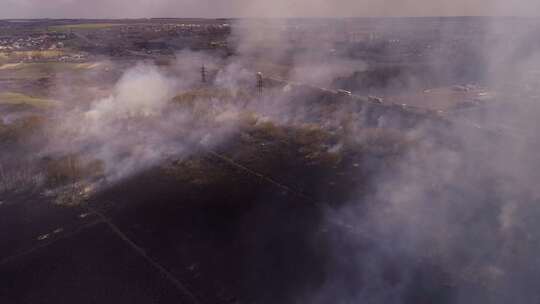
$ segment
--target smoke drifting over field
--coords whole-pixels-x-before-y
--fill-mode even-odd
[[[323,225],[331,246],[322,286],[306,295],[290,295],[297,300],[313,303],[412,303],[427,302],[450,303],[530,303],[539,299],[535,282],[540,281],[540,265],[534,262],[536,253],[540,250],[537,218],[540,214],[540,194],[536,188],[540,171],[537,118],[540,113],[534,99],[534,84],[528,83],[532,71],[540,64],[537,47],[530,43],[535,33],[529,26],[515,27],[501,36],[497,21],[488,24],[485,38],[490,47],[480,50],[488,59],[485,68],[488,76],[480,80],[499,92],[504,105],[456,118],[452,128],[444,132],[454,143],[442,143],[428,131],[433,126],[425,125],[405,132],[419,144],[404,156],[395,168],[376,174],[375,189],[339,208],[327,212]],[[60,136],[52,141],[53,152],[69,153],[76,152],[104,162],[106,174],[110,180],[118,180],[169,158],[187,155],[195,151],[193,144],[211,145],[226,140],[228,135],[237,125],[240,112],[246,109],[281,123],[295,122],[308,118],[308,109],[290,114],[290,105],[281,100],[251,99],[244,105],[224,106],[216,99],[208,116],[201,120],[190,111],[171,108],[169,101],[177,90],[189,88],[199,81],[192,70],[199,70],[201,60],[210,68],[223,66],[214,79],[217,85],[237,92],[244,83],[254,86],[254,74],[245,67],[258,58],[269,58],[274,61],[285,61],[292,67],[287,77],[326,87],[337,76],[368,68],[366,63],[324,52],[314,43],[301,46],[304,50],[288,56],[293,47],[285,33],[269,26],[257,26],[240,20],[233,30],[232,42],[238,45],[236,58],[226,62],[190,52],[179,53],[176,66],[180,76],[166,75],[153,65],[140,65],[127,71],[116,84],[111,96],[95,100],[89,108],[65,113],[66,118],[55,132],[72,136]],[[345,118],[339,116],[327,124],[339,125]],[[514,37],[510,45],[505,38]],[[447,60],[433,56],[433,60]]]
[[[348,202],[325,211],[321,229],[326,235],[329,246],[323,282],[319,288],[290,296],[295,302],[324,303],[537,303],[540,299],[537,284],[540,280],[540,265],[536,256],[540,249],[540,191],[537,184],[540,180],[539,97],[540,46],[534,41],[540,32],[540,22],[535,19],[494,19],[484,22],[483,41],[474,52],[484,55],[476,80],[498,92],[498,101],[491,105],[453,116],[451,128],[430,132],[435,126],[427,124],[402,132],[416,145],[399,158],[398,164],[374,175],[374,188]],[[57,156],[80,153],[88,163],[95,160],[103,162],[104,174],[109,181],[116,182],[171,158],[180,158],[198,151],[198,146],[211,147],[223,142],[242,124],[243,114],[249,113],[251,118],[283,124],[312,121],[310,105],[300,110],[288,100],[253,94],[239,99],[243,86],[255,88],[255,71],[248,69],[262,59],[279,63],[289,68],[282,77],[323,87],[331,86],[337,77],[370,69],[369,63],[336,53],[330,45],[320,46],[318,41],[290,42],[300,37],[291,37],[284,29],[289,20],[239,20],[234,23],[230,43],[236,47],[234,56],[228,59],[217,59],[201,53],[186,51],[178,53],[171,74],[152,64],[142,63],[125,71],[107,97],[97,97],[89,104],[56,113],[59,119],[49,130],[50,142],[43,154]],[[226,14],[270,17],[285,16],[347,16],[364,9],[372,15],[498,15],[527,14],[540,10],[536,1],[519,1],[512,4],[463,1],[444,4],[440,1],[384,1],[380,4],[363,1],[277,1],[255,2],[233,1],[230,5],[209,1],[173,2],[101,1],[90,5],[95,8],[83,14],[77,1],[8,1],[9,9],[5,16],[34,16],[32,11],[43,7],[46,15],[67,16],[118,17],[107,14],[133,7],[117,16],[164,15],[176,7],[190,7],[184,14],[211,16],[219,15],[218,9],[231,9]],[[203,110],[186,102],[172,103],[177,93],[200,85],[199,71],[202,62],[213,73],[212,85],[226,90],[243,103],[229,103],[211,96]],[[433,79],[445,78],[452,68],[445,65],[449,59],[434,51],[429,58],[439,69],[431,70]],[[338,129],[352,116],[344,109],[324,121],[323,125]],[[444,135],[448,142],[434,137],[434,133]],[[53,12],[59,3],[63,4],[63,10]],[[441,40],[450,39],[441,29]],[[406,84],[416,83],[416,79],[407,79]],[[413,9],[402,10],[404,3]]]
[[[234,108],[227,108],[216,101],[208,106],[197,116],[188,105],[179,105],[171,104],[171,100],[180,89],[189,87],[194,81],[189,77],[170,77],[151,64],[140,64],[127,70],[114,86],[111,96],[92,101],[88,108],[84,106],[58,113],[60,121],[51,127],[49,148],[45,153],[51,155],[82,154],[89,161],[98,160],[103,162],[106,179],[114,182],[157,164],[170,157],[177,158],[191,153],[197,144],[209,146],[224,140],[227,133],[235,125],[222,116],[228,113],[234,113]],[[192,67],[195,58],[199,59],[201,55],[184,52],[179,58],[178,71],[184,71],[185,66]]]
[[[136,172],[138,168],[147,166],[156,162],[170,147],[162,139],[168,136],[157,121],[150,125],[135,120],[140,119],[147,119],[151,121],[157,116],[161,116],[167,103],[172,96],[172,82],[159,73],[155,68],[142,65],[127,71],[115,86],[113,94],[106,98],[94,101],[88,110],[78,110],[65,114],[65,118],[59,127],[61,135],[58,139],[65,142],[58,143],[54,140],[51,146],[57,149],[68,149],[62,152],[80,153],[89,148],[96,158],[104,161],[108,175],[124,176],[129,172]],[[66,138],[65,133],[73,136]],[[175,148],[181,151],[181,145]]]
[[[484,24],[483,42],[474,51],[484,56],[477,80],[500,93],[499,102],[491,108],[455,116],[455,124],[448,132],[457,142],[453,144],[440,142],[426,131],[427,125],[407,132],[410,136],[419,140],[419,145],[405,156],[397,168],[378,174],[376,189],[368,195],[354,200],[346,207],[328,212],[328,221],[333,247],[325,284],[303,300],[313,303],[414,303],[427,302],[450,303],[533,303],[540,297],[534,283],[540,281],[540,264],[534,262],[536,253],[540,250],[537,218],[540,214],[540,195],[537,184],[540,179],[540,159],[536,151],[540,148],[538,117],[540,113],[538,105],[537,76],[540,61],[538,44],[534,40],[540,29],[537,19],[493,19]],[[325,86],[338,75],[361,69],[362,61],[351,62],[333,54],[326,54],[315,43],[304,46],[306,51],[296,53],[288,63],[294,66],[289,78]],[[241,21],[233,33],[237,35],[240,54],[247,56],[267,56],[278,62],[292,49],[288,35],[278,30],[261,31],[260,27]],[[492,3],[486,9],[490,14],[509,15],[513,13],[506,4]],[[455,66],[444,66],[445,59],[434,52],[432,59],[442,75]],[[536,11],[539,5],[533,1],[522,1],[514,7],[520,11]],[[441,40],[452,39],[442,30]]]
[[[491,47],[481,50],[487,59],[487,78],[481,79],[500,92],[500,105],[458,117],[450,132],[459,141],[457,146],[435,143],[434,138],[415,129],[414,137],[420,135],[420,145],[407,155],[396,169],[386,172],[381,172],[374,193],[351,203],[349,207],[329,214],[329,225],[333,227],[335,267],[328,270],[332,274],[322,292],[316,294],[312,303],[327,303],[337,299],[343,302],[392,303],[415,303],[426,302],[449,303],[531,303],[538,300],[539,294],[533,283],[540,281],[540,266],[533,258],[540,248],[537,218],[540,213],[540,193],[537,188],[540,166],[538,134],[540,130],[535,118],[540,114],[533,75],[539,64],[539,49],[531,37],[538,34],[538,20],[515,20],[510,34],[507,23],[495,20],[488,25],[485,38]],[[480,125],[487,128],[482,131],[476,127]],[[498,135],[489,135],[488,129]]]

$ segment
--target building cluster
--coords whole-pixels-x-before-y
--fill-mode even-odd
[[[46,50],[60,48],[64,47],[64,41],[70,39],[70,34],[60,33],[46,33],[42,34],[37,34],[0,36],[0,51],[25,51]]]
[[[229,34],[231,26],[227,23],[217,24],[189,24],[183,23],[179,24],[173,23],[167,23],[165,24],[134,24],[119,27],[121,33],[127,34],[135,32],[138,33],[144,32],[163,33],[170,35],[181,35],[183,36],[190,35]]]

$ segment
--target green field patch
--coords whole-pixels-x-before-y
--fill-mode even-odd
[[[0,72],[10,70],[10,71],[25,70],[31,70],[49,72],[52,70],[56,71],[77,70],[88,70],[106,66],[106,65],[100,62],[75,63],[65,62],[38,62],[34,63],[12,63],[0,64]]]
[[[76,30],[92,30],[105,29],[113,27],[122,25],[123,24],[107,23],[89,23],[85,24],[73,24],[54,26],[49,27],[48,29],[52,31],[57,31]]]
[[[41,78],[45,77],[49,77],[61,71],[69,69],[65,63],[49,62],[44,63],[29,63],[9,64],[0,65],[0,79],[23,80],[32,80]]]
[[[7,56],[8,55],[2,52],[0,52],[0,64],[4,63],[2,62],[7,62],[9,59],[9,57]]]
[[[41,78],[47,78],[53,75],[64,72],[78,72],[82,73],[96,69],[107,68],[107,64],[98,62],[82,63],[52,62],[40,62],[38,63],[12,63],[0,64],[0,80],[4,79],[17,80],[33,80]]]
[[[83,70],[90,70],[102,67],[107,67],[107,65],[101,62],[88,62],[86,63],[81,63],[73,64],[72,68],[74,69]]]
[[[0,105],[28,106],[40,108],[49,108],[55,105],[57,102],[53,100],[36,97],[26,95],[21,93],[11,92],[0,92]]]
[[[223,101],[244,100],[250,98],[251,96],[248,92],[241,90],[233,91],[228,89],[212,88],[201,88],[183,92],[179,94],[173,98],[173,102],[180,104],[192,103],[196,101],[209,101],[215,99]]]
[[[31,51],[22,51],[4,52],[0,52],[0,62],[6,61],[10,61],[33,60],[49,60],[58,58],[67,54],[64,50],[33,50]]]

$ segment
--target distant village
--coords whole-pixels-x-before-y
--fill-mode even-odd
[[[178,51],[186,48],[195,50],[216,49],[230,54],[236,49],[232,44],[237,38],[232,31],[231,20],[192,21],[177,19],[173,20],[144,20],[109,23],[105,21],[85,23],[64,23],[46,20],[27,24],[23,21],[15,23],[0,22],[0,41],[0,56],[8,57],[12,61],[60,61],[77,62],[87,60],[90,55],[100,55],[116,57],[143,57],[165,55],[173,55]],[[355,22],[327,25],[323,22],[316,25],[300,21],[296,23],[274,24],[260,23],[254,24],[260,32],[256,39],[267,40],[271,47],[279,46],[279,43],[272,44],[272,35],[264,34],[268,32],[278,33],[279,38],[291,43],[304,45],[326,51],[330,54],[343,55],[368,61],[378,61],[382,55],[387,60],[403,61],[403,57],[409,60],[420,60],[428,54],[439,54],[445,58],[459,56],[465,42],[473,33],[465,33],[461,35],[452,35],[451,39],[441,41],[440,34],[426,27],[424,35],[412,35],[405,28],[401,31],[391,31],[376,24],[367,24]],[[252,26],[239,24],[239,29],[243,26]]]
[[[139,23],[117,24],[103,24],[97,23],[66,25],[43,22],[28,25],[23,23],[16,25],[0,23],[0,29],[6,28],[5,34],[0,35],[0,58],[4,57],[11,62],[28,62],[45,61],[78,62],[88,60],[89,56],[95,55],[118,56],[130,56],[167,55],[184,48],[227,48],[226,38],[230,31],[230,25],[226,23]],[[24,25],[24,30],[18,29]]]

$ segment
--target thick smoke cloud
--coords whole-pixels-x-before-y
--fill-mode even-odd
[[[192,71],[197,70],[205,55],[185,51],[178,54],[178,59],[174,66],[174,75],[169,74],[150,63],[141,63],[126,70],[113,87],[110,95],[91,101],[89,105],[78,103],[68,109],[59,109],[56,114],[59,119],[52,122],[48,129],[48,145],[42,154],[56,158],[68,155],[81,155],[83,162],[98,161],[102,163],[105,177],[108,182],[115,182],[153,166],[169,158],[178,159],[195,151],[198,145],[209,147],[226,139],[228,134],[235,128],[234,120],[239,108],[233,105],[227,105],[216,99],[207,101],[202,108],[196,109],[187,101],[172,101],[176,94],[186,89],[193,89],[195,82]],[[220,78],[226,83],[227,75]]]
[[[540,131],[536,118],[539,114],[537,86],[540,49],[532,37],[538,34],[540,28],[536,19],[494,19],[485,24],[484,47],[478,50],[487,60],[478,67],[489,71],[481,81],[499,92],[498,101],[483,109],[456,116],[456,123],[447,132],[457,141],[453,144],[437,142],[423,127],[410,131],[409,136],[418,140],[419,145],[405,156],[396,168],[378,173],[376,190],[372,193],[357,199],[341,210],[328,212],[328,225],[333,228],[331,235],[334,260],[328,270],[329,276],[322,290],[314,295],[310,302],[327,303],[335,299],[342,299],[342,303],[411,303],[428,302],[447,303],[532,303],[538,301],[539,296],[533,282],[540,281],[540,266],[534,257],[540,248],[537,218],[540,213],[540,193],[537,188],[540,166],[538,135]],[[528,9],[534,9],[537,4],[531,2]],[[450,35],[441,39],[453,39]]]

